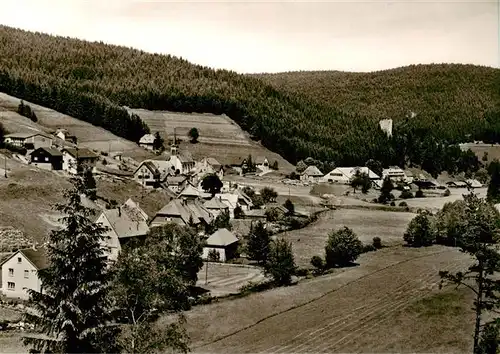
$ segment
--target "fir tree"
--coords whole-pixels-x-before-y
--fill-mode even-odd
[[[490,202],[495,204],[500,202],[500,161],[496,160],[491,162],[488,168],[488,172],[490,173],[490,180],[487,191],[487,200]]]
[[[247,253],[250,259],[256,260],[260,263],[264,262],[267,260],[270,249],[270,244],[271,240],[268,232],[265,227],[263,223],[259,221],[256,226],[252,225],[248,236],[247,249]]]
[[[72,177],[73,188],[64,193],[67,203],[56,205],[56,209],[65,215],[61,220],[66,227],[50,232],[47,248],[49,267],[39,271],[38,275],[41,281],[43,292],[28,290],[30,297],[30,304],[34,311],[27,311],[24,316],[27,323],[33,325],[35,330],[44,336],[27,336],[23,338],[24,344],[32,347],[32,352],[53,353],[79,353],[116,352],[118,348],[114,345],[118,327],[107,326],[112,319],[108,294],[110,278],[106,255],[107,248],[103,245],[106,228],[91,221],[92,210],[81,205],[80,195],[86,192],[82,177]]]

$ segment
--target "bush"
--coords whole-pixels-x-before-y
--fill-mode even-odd
[[[431,216],[428,211],[423,210],[419,211],[417,216],[411,220],[405,233],[403,237],[405,242],[409,245],[415,247],[429,246],[433,244],[436,240],[436,232],[434,227],[431,222]]]
[[[320,256],[316,255],[312,257],[310,261],[311,265],[315,268],[315,273],[321,273],[323,272],[325,268],[325,264],[323,260]]]
[[[449,189],[446,189],[444,193],[445,198],[446,197],[451,195],[451,193]]]
[[[409,205],[404,201],[403,201],[399,203],[399,206],[402,207],[406,207]]]
[[[367,244],[362,246],[362,253],[366,253],[375,251],[377,250],[376,247],[371,244]]]
[[[343,266],[347,265],[355,261],[362,252],[363,246],[361,242],[356,235],[351,229],[344,227],[345,228],[330,233],[325,248],[325,259],[326,267],[330,268],[336,265]]]
[[[390,204],[390,206],[396,206],[396,204],[393,200]]]
[[[372,245],[377,249],[381,249],[383,247],[382,245],[381,238],[379,237],[374,237],[372,241]]]
[[[401,194],[400,193],[400,198],[405,199],[413,198],[413,193],[412,195],[411,191],[407,190],[403,190]]]
[[[280,238],[272,242],[266,263],[264,265],[265,274],[271,276],[276,284],[281,285],[290,285],[293,275],[295,275],[296,267],[293,255],[292,244],[284,239]]]
[[[422,190],[420,189],[415,193],[415,197],[418,198],[423,198],[424,196],[424,194]]]

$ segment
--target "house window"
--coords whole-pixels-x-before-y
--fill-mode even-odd
[[[47,157],[45,157],[45,161],[48,162],[49,160],[49,158]]]
[[[28,279],[29,277],[29,270],[24,270],[24,278]]]
[[[12,277],[14,276],[14,269],[13,268],[9,268],[8,271],[9,276]]]
[[[17,260],[18,263],[21,263],[22,262],[22,258],[20,257],[18,257]]]
[[[8,290],[15,290],[15,283],[13,282],[8,282]]]
[[[34,156],[33,159],[35,161],[39,160],[38,159],[38,157]]]

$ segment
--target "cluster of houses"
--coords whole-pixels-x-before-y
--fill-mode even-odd
[[[408,188],[412,184],[422,189],[464,188],[479,188],[483,187],[482,183],[474,179],[468,179],[461,181],[452,181],[448,182],[444,186],[437,181],[427,178],[422,174],[416,177],[411,176],[401,168],[396,166],[392,166],[382,171],[382,175],[379,176],[367,167],[338,167],[324,175],[316,166],[312,165],[306,168],[300,175],[300,180],[311,183],[325,183],[350,184],[357,172],[367,174],[372,182],[374,189],[380,189],[385,178],[388,177],[393,183],[400,184]]]
[[[184,175],[173,176],[166,174],[167,178],[176,178],[176,197],[172,199],[154,215],[150,216],[141,208],[139,204],[130,199],[118,207],[111,209],[100,209],[96,215],[95,222],[107,227],[107,244],[109,251],[107,256],[110,261],[115,261],[124,245],[133,239],[144,239],[151,228],[171,223],[184,226],[189,225],[194,227],[205,240],[205,245],[203,251],[203,258],[207,259],[211,253],[217,252],[219,260],[224,262],[235,256],[239,240],[234,233],[226,229],[220,229],[209,235],[205,234],[206,227],[212,223],[218,215],[224,212],[229,214],[230,218],[235,218],[235,209],[239,207],[244,212],[251,213],[253,205],[252,199],[245,194],[242,189],[231,185],[225,185],[224,190],[213,195],[203,191],[199,185],[195,185]],[[26,288],[41,290],[41,284],[37,276],[37,271],[47,266],[47,259],[45,248],[21,249],[1,262],[1,275],[2,291],[7,297],[24,299],[28,298]],[[220,172],[215,160],[207,159],[202,165],[205,172]],[[143,162],[141,166],[146,167],[150,174],[157,171],[151,171],[149,165]],[[265,214],[261,213],[261,217],[265,218]],[[165,180],[161,183],[171,183]],[[173,167],[182,167],[180,164]],[[174,158],[172,162],[179,161]],[[178,162],[183,163],[183,159]],[[166,168],[171,169],[170,165]]]
[[[19,133],[7,134],[4,138],[5,142],[17,147],[25,148],[27,152],[28,162],[37,167],[48,170],[62,170],[72,174],[77,174],[77,165],[93,168],[99,159],[99,155],[86,148],[78,148],[76,137],[72,135],[65,129],[57,129],[53,137],[46,134],[37,132],[29,133]]]

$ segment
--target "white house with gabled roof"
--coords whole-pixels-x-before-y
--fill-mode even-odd
[[[370,180],[375,181],[381,178],[367,167],[337,167],[322,177],[321,180],[323,182],[335,183],[344,184],[349,184],[352,180],[357,172],[368,174]]]

